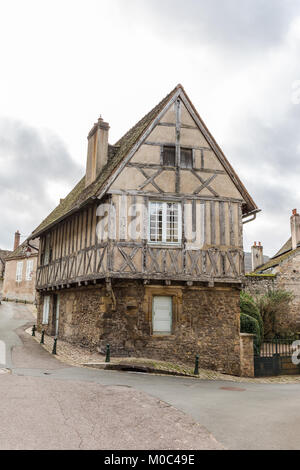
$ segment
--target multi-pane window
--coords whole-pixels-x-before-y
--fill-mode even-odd
[[[17,262],[16,275],[16,280],[17,282],[21,282],[22,280],[23,262],[23,261],[19,261]]]
[[[28,261],[27,259],[26,270],[26,280],[28,281],[32,280],[33,264],[33,259],[29,259]]]
[[[150,242],[165,243],[181,243],[181,238],[182,227],[181,218],[181,206],[179,203],[171,202],[158,202],[150,202],[150,221],[149,240]]]
[[[42,323],[44,324],[48,324],[49,320],[49,312],[50,300],[50,296],[46,296],[44,297],[43,310],[43,318]]]
[[[180,164],[181,168],[193,168],[193,154],[192,149],[185,148],[181,148],[180,151]]]
[[[162,162],[164,166],[175,166],[176,157],[176,153],[175,146],[163,146]]]

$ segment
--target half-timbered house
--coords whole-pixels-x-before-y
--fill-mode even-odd
[[[111,345],[112,354],[141,356],[172,360],[191,361],[199,353],[202,366],[239,374],[241,370],[241,348],[239,326],[239,292],[244,274],[242,220],[256,215],[257,207],[195,109],[182,86],[180,84],[113,146],[108,143],[109,125],[100,118],[88,135],[86,174],[72,191],[32,234],[33,238],[40,237],[40,251],[36,286],[39,293],[38,327],[65,339],[103,352],[107,343]]]

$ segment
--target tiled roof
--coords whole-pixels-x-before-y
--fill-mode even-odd
[[[123,159],[127,154],[159,113],[164,107],[177,89],[176,87],[156,106],[122,137],[113,147],[115,147],[115,151],[110,150],[110,157],[107,163],[95,181],[85,188],[85,178],[84,176],[75,187],[68,195],[42,222],[34,231],[32,234],[33,237],[45,230],[61,219],[73,210],[80,207],[92,197],[97,195],[103,185],[116,167]]]
[[[275,255],[266,263],[256,269],[255,272],[258,273],[265,271],[278,265],[283,261],[288,258],[300,252],[300,247],[298,247],[294,250],[292,250],[292,240],[290,237],[287,241]]]
[[[30,242],[30,247],[34,247],[37,251],[32,250],[32,254],[36,254],[38,252],[39,246],[39,239],[31,240],[28,238],[21,244],[12,252],[8,255],[6,259],[8,260],[17,258],[24,257],[25,255],[25,251],[27,247],[27,243]]]
[[[12,251],[6,250],[1,250],[0,248],[0,261],[5,262],[5,261],[8,256],[9,255],[13,252]]]
[[[139,140],[143,134],[167,104],[178,89],[184,90],[181,85],[177,85],[164,99],[147,114],[119,140],[118,140],[114,146],[109,146],[108,161],[95,181],[85,188],[85,175],[79,182],[71,192],[61,202],[41,223],[31,234],[31,238],[38,237],[43,231],[47,230],[64,218],[80,208],[93,198],[97,196],[113,172],[134,146]],[[248,212],[257,210],[257,207],[237,176],[224,155],[222,154],[225,163],[232,171],[244,197],[248,208]],[[201,119],[188,97],[187,98],[201,121]]]

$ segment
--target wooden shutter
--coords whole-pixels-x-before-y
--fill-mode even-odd
[[[30,260],[31,259],[27,260],[26,269],[26,280],[32,280],[33,263],[33,260],[32,259]]]
[[[50,296],[46,296],[44,297],[43,310],[43,324],[48,324],[49,318],[49,310],[50,300]]]
[[[16,280],[17,282],[21,282],[22,280],[23,262],[23,261],[18,261],[17,263],[16,276]]]
[[[175,166],[175,156],[176,152],[175,150],[175,146],[164,146],[163,149],[163,165],[166,166]]]
[[[192,149],[185,148],[181,148],[180,151],[180,164],[181,168],[193,168],[193,156]]]
[[[172,328],[172,296],[153,296],[153,334],[171,334]]]

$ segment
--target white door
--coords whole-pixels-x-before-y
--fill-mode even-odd
[[[56,308],[56,319],[55,332],[55,336],[59,335],[58,334],[59,320],[59,313],[60,299],[59,295],[57,295]]]
[[[172,297],[166,296],[153,296],[153,334],[170,334],[172,330]]]

